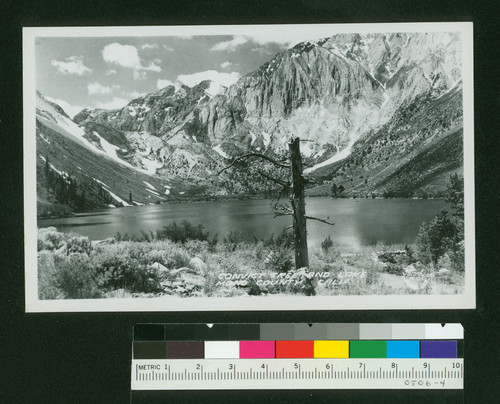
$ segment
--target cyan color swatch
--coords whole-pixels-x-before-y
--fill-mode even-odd
[[[387,358],[420,358],[420,341],[387,341]]]

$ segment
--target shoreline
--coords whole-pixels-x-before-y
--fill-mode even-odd
[[[230,196],[225,197],[217,196],[209,196],[201,198],[191,199],[193,198],[182,198],[151,204],[138,205],[114,207],[103,207],[92,210],[78,211],[73,212],[71,215],[57,216],[37,216],[37,221],[72,218],[86,213],[91,214],[91,213],[104,212],[114,209],[118,209],[134,207],[142,207],[164,205],[171,205],[185,203],[219,202],[228,201],[272,200],[272,197],[262,195],[249,197],[248,195],[235,196]],[[444,200],[444,197],[430,197],[426,198],[418,197],[386,197],[378,196],[374,198],[356,197],[334,197],[326,195],[306,195],[306,198],[327,198],[343,200]]]

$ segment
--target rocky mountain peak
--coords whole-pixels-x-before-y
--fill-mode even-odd
[[[167,178],[183,178],[187,181],[200,181],[226,161],[249,151],[277,154],[282,153],[291,135],[309,140],[301,145],[301,151],[309,163],[329,174],[325,167],[338,164],[354,153],[359,153],[360,145],[368,144],[375,135],[385,139],[371,146],[372,151],[390,144],[399,144],[386,131],[397,131],[405,148],[416,147],[419,141],[458,124],[458,117],[451,113],[458,104],[458,96],[446,97],[453,88],[453,94],[461,91],[461,50],[459,37],[449,33],[382,33],[378,34],[339,34],[316,41],[306,41],[275,55],[272,59],[227,88],[206,79],[192,87],[184,85],[179,88],[168,86],[135,99],[123,108],[114,110],[83,110],[73,119],[91,135],[95,131],[110,143],[120,147],[127,162]],[[422,113],[411,142],[407,142],[408,133],[390,124],[396,122],[400,125],[415,108],[433,108],[435,100],[450,105],[449,109],[440,106],[446,116],[432,132],[422,129],[426,114]],[[248,183],[235,188],[233,180],[229,193],[248,187]],[[388,159],[391,153],[378,152],[377,159]],[[361,156],[366,159],[366,153],[361,150]],[[363,159],[358,157],[357,164]]]

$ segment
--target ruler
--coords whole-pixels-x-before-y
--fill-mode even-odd
[[[453,359],[253,359],[153,360],[132,360],[131,390],[207,390],[302,389],[463,389],[463,358]]]
[[[134,335],[131,370],[131,390],[136,391],[205,390],[289,390],[328,389],[402,389],[463,390],[463,362],[462,351],[463,329],[460,324],[235,324],[139,324],[134,327]]]

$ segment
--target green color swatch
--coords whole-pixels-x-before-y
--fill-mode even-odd
[[[386,341],[370,340],[360,340],[358,341],[350,341],[350,351],[349,358],[386,358],[387,354]]]

